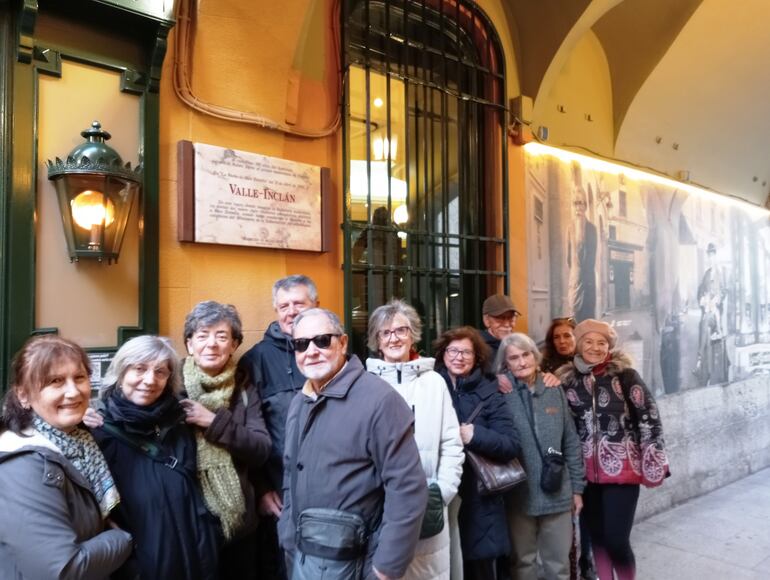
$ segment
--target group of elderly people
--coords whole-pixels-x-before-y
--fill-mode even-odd
[[[184,338],[188,356],[180,361],[168,338],[141,335],[126,342],[113,357],[97,401],[91,401],[90,359],[79,345],[54,335],[32,337],[14,357],[0,425],[0,578],[122,578],[139,579],[318,578],[503,579],[569,578],[574,516],[582,512],[585,558],[593,558],[600,580],[634,578],[634,559],[629,540],[640,485],[658,486],[669,473],[656,403],[627,356],[617,349],[615,331],[603,321],[555,319],[547,333],[543,356],[531,337],[512,331],[517,313],[507,297],[495,295],[485,303],[485,335],[468,326],[447,330],[433,343],[435,359],[419,354],[423,326],[415,308],[397,299],[372,312],[368,329],[369,358],[364,367],[345,355],[347,340],[335,315],[319,308],[316,286],[306,276],[290,276],[277,282],[272,295],[277,317],[262,340],[236,362],[233,355],[243,340],[241,320],[234,306],[208,301],[197,304],[185,319]],[[331,560],[355,556],[344,549],[313,552],[313,542],[328,528],[311,526],[330,514],[298,511],[325,489],[327,472],[344,503],[358,494],[374,515],[364,538],[365,564],[338,568]],[[505,493],[485,493],[464,451],[501,463],[518,458],[528,479]],[[361,426],[341,402],[355,395],[373,401]],[[303,437],[320,426],[322,417],[331,417],[327,443],[308,448]],[[294,323],[308,317],[299,332]],[[487,343],[500,341],[496,353]]]

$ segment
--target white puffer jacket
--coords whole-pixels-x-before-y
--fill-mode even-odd
[[[459,432],[459,425],[445,381],[439,374],[433,371],[434,358],[421,358],[403,363],[389,363],[379,359],[369,358],[367,362],[367,370],[387,381],[400,393],[415,414],[415,438],[428,484],[436,482],[440,487],[445,506],[444,516],[445,526],[440,534],[419,541],[414,558],[404,578],[409,580],[450,579],[450,526],[458,524],[449,521],[446,507],[456,495],[461,478],[464,454]]]

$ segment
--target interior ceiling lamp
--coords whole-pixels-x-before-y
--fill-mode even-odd
[[[388,160],[388,153],[390,161],[396,161],[398,143],[398,139],[397,135],[391,135],[390,141],[387,137],[381,135],[374,135],[372,141],[372,148],[373,160],[378,161]]]
[[[48,179],[53,181],[56,189],[70,260],[77,261],[81,258],[91,258],[110,263],[117,262],[131,208],[140,191],[142,182],[142,163],[132,170],[130,161],[124,165],[118,153],[104,142],[112,136],[102,129],[99,121],[94,121],[90,128],[80,133],[87,140],[73,149],[64,163],[58,156],[54,162],[47,160]]]

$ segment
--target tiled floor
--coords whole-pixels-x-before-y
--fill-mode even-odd
[[[770,467],[701,497],[636,524],[632,533],[632,543],[637,559],[637,579],[642,580],[727,580],[739,579],[770,580]]]

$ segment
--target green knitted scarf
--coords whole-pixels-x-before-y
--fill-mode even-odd
[[[242,523],[246,510],[245,501],[239,478],[228,449],[210,442],[205,439],[202,429],[196,429],[198,476],[205,502],[211,512],[219,518],[225,538],[231,539]],[[201,371],[194,361],[193,357],[186,357],[183,369],[185,387],[189,398],[200,403],[210,411],[215,412],[219,409],[228,406],[235,388],[235,362],[231,359],[220,374],[212,377]]]

